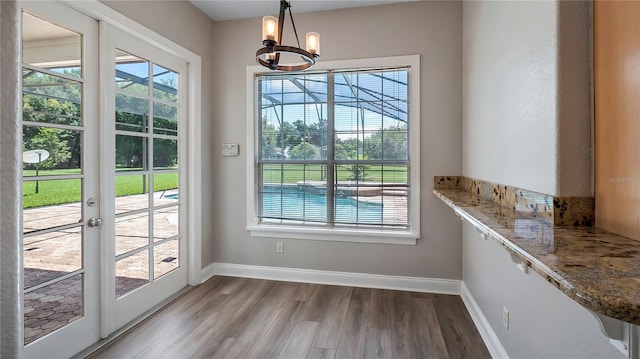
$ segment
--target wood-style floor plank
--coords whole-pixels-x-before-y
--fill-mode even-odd
[[[233,338],[237,337],[242,330],[248,325],[251,319],[262,303],[271,299],[271,295],[268,295],[276,282],[268,281],[253,280],[249,289],[243,292],[247,293],[243,296],[233,296],[234,300],[227,303],[220,310],[231,315],[229,319],[229,324],[226,328],[225,337]]]
[[[312,345],[317,348],[337,349],[347,310],[349,306],[350,299],[353,287],[331,287],[329,293],[327,302],[323,305],[325,309],[319,325],[317,334]]]
[[[331,295],[332,286],[314,285],[314,289],[310,298],[307,303],[306,308],[301,320],[314,321],[321,321],[323,316],[326,311],[326,304],[329,299]]]
[[[176,353],[176,347],[185,342],[185,338],[202,325],[204,317],[207,313],[221,313],[215,322],[200,329],[205,332],[210,338],[206,343],[206,348],[198,346],[199,350],[205,349],[207,353],[218,349],[217,346],[226,338],[234,338],[236,335],[229,335],[228,332],[237,333],[246,323],[246,318],[250,317],[252,311],[260,300],[264,299],[265,295],[275,283],[255,280],[243,280],[243,285],[237,286],[235,290],[225,295],[225,300],[219,303],[220,311],[211,311],[212,306],[206,305],[186,321],[180,321],[174,324],[173,328],[165,333],[157,342],[162,342],[163,345],[150,345],[135,356],[139,358],[156,358],[166,356],[168,351]],[[243,291],[248,301],[241,301],[239,297],[231,294]],[[224,310],[229,307],[237,308],[237,311]]]
[[[210,303],[204,301],[199,297],[208,293],[216,293],[216,290],[226,283],[231,278],[223,277],[215,277],[210,280],[177,299],[162,309],[163,316],[158,313],[145,320],[127,331],[127,335],[121,337],[109,346],[110,357],[116,358],[123,357],[142,350],[159,339],[163,335],[173,327],[172,323],[183,321],[188,316]],[[222,296],[214,295],[208,296],[213,302],[221,300]],[[99,350],[96,354],[100,354]]]
[[[299,321],[298,323],[290,335],[285,345],[278,358],[281,359],[296,359],[305,358],[310,350],[312,341],[315,336],[318,329],[319,323],[314,321]]]
[[[347,312],[336,353],[336,358],[347,359],[362,358],[364,354],[365,343],[366,339],[369,307],[369,301],[351,300]]]
[[[352,292],[351,299],[352,300],[364,301],[369,302],[371,301],[371,295],[372,289],[368,288],[361,288],[355,287]]]
[[[300,301],[304,301],[306,302],[310,300],[317,286],[316,284],[306,283],[288,283],[294,285],[295,288],[291,298],[292,299]]]
[[[288,300],[285,304],[280,315],[278,315],[276,319],[267,332],[259,341],[248,358],[251,359],[277,358],[282,350],[289,336],[294,329],[305,308],[305,302],[297,300]]]
[[[336,350],[322,348],[318,348],[312,347],[310,349],[306,359],[334,359],[336,354]]]
[[[453,295],[436,295],[433,301],[438,320],[446,345],[450,358],[468,358],[489,359],[491,356],[483,342],[481,337],[474,324],[460,297]]]
[[[280,316],[280,312],[285,311],[290,311],[292,306],[285,306],[289,301],[293,288],[286,283],[280,282],[273,282],[275,283],[264,297],[258,301],[253,309],[245,319],[245,324],[237,334],[229,336],[236,339],[234,345],[230,347],[227,351],[220,350],[215,353],[214,358],[222,359],[227,358],[248,358],[260,342],[260,339],[266,334],[273,324]]]
[[[364,355],[364,359],[393,359],[392,350],[391,330],[389,329],[368,328],[365,344]]]
[[[211,315],[192,331],[189,334],[188,340],[184,337],[171,337],[165,338],[161,345],[155,345],[156,352],[152,351],[143,351],[138,356],[142,358],[159,358],[161,357],[172,358],[185,357],[183,358],[206,357],[210,357],[221,348],[226,348],[234,343],[225,339],[234,339],[232,338],[224,338],[224,323],[221,319],[222,315],[220,312],[212,312]]]
[[[412,344],[416,349],[417,357],[424,358],[438,358],[447,359],[449,358],[447,349],[433,305],[432,301],[427,299],[412,298],[411,307],[410,325]],[[439,328],[435,331],[433,328]]]
[[[392,352],[394,358],[418,358],[418,354],[414,345],[411,323],[411,298],[409,292],[403,292],[389,291],[391,327],[392,341]],[[434,328],[436,331],[440,328]]]
[[[369,327],[381,329],[391,329],[393,320],[391,306],[391,301],[393,292],[389,290],[377,289],[371,289],[370,300],[370,308]]]
[[[330,358],[385,358],[490,358],[489,354],[459,296],[285,282],[217,276],[191,290],[89,357],[94,358],[236,358],[246,359],[293,358]]]

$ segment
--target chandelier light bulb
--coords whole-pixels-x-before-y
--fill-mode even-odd
[[[271,70],[282,71],[300,71],[305,70],[313,66],[319,57],[319,44],[320,40],[318,32],[311,32],[306,34],[306,50],[301,48],[298,35],[291,11],[291,4],[285,0],[280,0],[280,6],[279,17],[269,16],[264,16],[262,24],[262,45],[264,46],[256,51],[256,61],[261,65]],[[283,37],[286,11],[288,10],[291,24],[298,47],[284,45],[280,43]],[[294,59],[301,59],[297,62],[289,63],[282,63],[283,59],[283,54],[286,60]]]
[[[262,38],[264,42],[264,40],[273,41],[277,42],[278,34],[278,19],[273,16],[264,16],[263,19]]]
[[[315,32],[310,32],[306,34],[306,50],[312,54],[319,54],[320,43],[319,34]]]

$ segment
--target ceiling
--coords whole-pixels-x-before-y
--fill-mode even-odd
[[[80,38],[80,35],[69,30],[68,30],[25,12],[23,16],[22,37],[23,41],[32,41],[56,39],[65,38],[74,39],[79,42]]]
[[[270,15],[278,16],[279,8],[279,0],[255,0],[251,1],[239,0],[188,0],[215,21],[232,20],[259,17]],[[292,0],[291,3],[291,9],[294,14],[300,13],[369,6],[413,1],[420,1],[418,0],[344,0],[340,1],[328,0]]]

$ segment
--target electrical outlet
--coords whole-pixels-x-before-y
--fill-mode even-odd
[[[509,328],[509,312],[506,307],[503,307],[503,324],[504,328],[508,330]]]
[[[276,249],[277,253],[284,253],[284,246],[283,242],[277,242],[276,245]]]

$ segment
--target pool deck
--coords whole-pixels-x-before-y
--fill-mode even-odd
[[[406,184],[383,184],[376,182],[339,181],[335,189],[340,196],[356,199],[357,201],[382,205],[383,211],[383,223],[388,224],[404,224],[408,223],[408,194]],[[264,184],[268,186],[285,186],[320,195],[326,194],[326,181],[299,181],[295,184],[280,184],[282,183]]]

